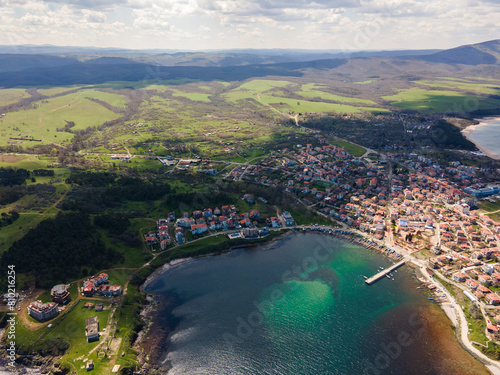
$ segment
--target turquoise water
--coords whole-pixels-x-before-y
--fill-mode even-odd
[[[472,132],[469,137],[472,141],[498,155],[500,155],[500,121],[494,121],[496,122],[491,122],[486,125],[475,128]]]
[[[166,306],[164,313],[175,326],[169,340],[163,361],[173,367],[168,374],[443,374],[436,369],[439,361],[429,343],[430,330],[420,317],[429,303],[426,296],[418,290],[409,268],[405,266],[394,273],[394,281],[385,278],[371,286],[365,285],[363,275],[370,276],[377,272],[377,268],[392,265],[387,258],[358,246],[319,234],[295,234],[276,243],[250,250],[237,250],[221,256],[203,258],[180,265],[161,274],[147,287],[147,291],[160,294],[173,302]]]

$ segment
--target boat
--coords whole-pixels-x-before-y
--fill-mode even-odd
[[[393,277],[393,274],[392,273],[388,274],[392,277]]]
[[[429,297],[428,300],[435,300],[431,297]]]
[[[368,278],[367,276],[362,275],[365,279],[369,279]]]
[[[390,276],[386,274],[385,276],[390,279]]]

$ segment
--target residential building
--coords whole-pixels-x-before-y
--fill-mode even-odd
[[[51,289],[51,298],[53,302],[64,304],[70,301],[70,292],[68,291],[69,285],[60,284],[55,286]]]
[[[485,297],[486,302],[491,305],[499,305],[500,303],[500,297],[499,297],[494,293],[487,293]]]
[[[86,321],[86,327],[85,332],[88,343],[89,342],[95,341],[99,339],[99,324],[97,316],[93,316],[95,317],[87,318]]]
[[[287,211],[285,211],[282,215],[283,220],[285,221],[285,225],[287,226],[291,226],[295,225],[295,222],[291,214]]]
[[[28,314],[38,321],[45,321],[53,318],[58,315],[59,311],[56,302],[43,303],[39,300],[31,303],[28,307]]]

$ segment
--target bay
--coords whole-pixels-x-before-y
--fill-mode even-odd
[[[483,119],[479,120],[481,124],[474,126],[470,127],[465,134],[468,138],[478,146],[483,152],[489,156],[496,158],[500,158],[500,118],[495,118],[491,119]]]
[[[275,243],[248,250],[236,250],[224,255],[198,259],[177,266],[158,275],[148,284],[147,292],[155,293],[172,302],[165,306],[162,312],[174,324],[162,362],[171,366],[169,374],[439,374],[461,373],[480,374],[488,372],[457,345],[447,319],[437,306],[431,304],[415,279],[410,267],[406,266],[393,273],[395,281],[385,278],[371,286],[365,285],[363,275],[370,276],[376,273],[379,267],[387,267],[392,264],[386,257],[359,246],[323,235],[309,233],[292,235]]]

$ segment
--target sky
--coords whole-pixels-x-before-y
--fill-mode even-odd
[[[448,48],[500,38],[500,0],[249,0],[0,0],[0,45],[49,44],[64,46],[88,46],[136,49],[165,49],[198,50],[248,48],[258,49],[273,48],[299,49],[374,50]]]

